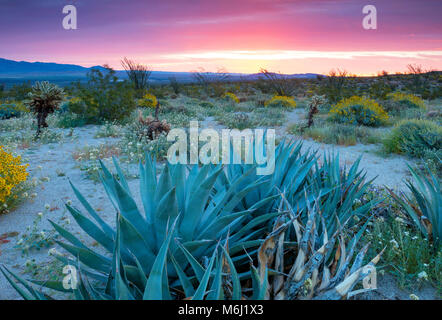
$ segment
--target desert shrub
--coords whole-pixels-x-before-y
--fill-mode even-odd
[[[53,123],[53,125],[52,126],[60,128],[71,128],[78,127],[82,126],[86,124],[86,119],[80,115],[70,112],[64,112],[62,113],[53,115],[48,117],[48,123]]]
[[[296,103],[294,99],[292,97],[284,96],[277,96],[279,95],[272,97],[270,100],[266,101],[264,105],[267,107],[276,108],[274,107],[287,108],[294,108],[296,107]]]
[[[296,87],[298,83],[296,79],[291,79],[286,75],[279,73],[271,72],[265,69],[261,69],[260,73],[262,76],[259,81],[257,81],[258,88],[264,93],[272,93],[279,96],[291,96],[295,94]]]
[[[20,156],[14,156],[3,149],[3,146],[0,145],[0,213],[7,211],[11,206],[11,204],[16,202],[22,195],[20,194],[24,192],[25,185],[28,175],[27,169],[28,165],[22,165]]]
[[[238,98],[234,93],[230,92],[226,92],[223,96],[223,99],[229,102],[235,103],[239,103],[239,99]]]
[[[231,113],[219,115],[216,119],[218,122],[224,125],[229,128],[242,130],[247,128],[251,128],[256,126],[256,124],[247,113],[243,112],[234,112],[236,113]]]
[[[411,287],[412,283],[420,285],[428,281],[440,289],[442,270],[442,255],[440,251],[435,253],[432,244],[413,227],[407,224],[404,218],[392,214],[385,217],[380,217],[375,220],[371,228],[367,232],[364,239],[372,244],[369,249],[369,256],[385,248],[381,261],[382,268],[378,272],[382,273],[386,271],[391,272],[398,280],[401,287]]]
[[[20,117],[21,114],[29,111],[22,102],[12,102],[0,105],[0,120],[8,119],[18,117]]]
[[[199,105],[204,108],[210,108],[210,109],[214,108],[214,104],[210,102],[206,101],[204,101],[199,104]]]
[[[28,98],[29,91],[30,93],[32,89],[31,82],[27,81],[20,84],[16,84],[11,87],[5,95],[16,100],[24,100]]]
[[[169,79],[169,83],[172,89],[176,96],[177,95],[181,92],[181,86],[175,76],[172,76],[167,79]]]
[[[423,151],[422,159],[424,160],[425,164],[430,170],[431,172],[437,174],[440,178],[442,175],[442,150],[427,149]]]
[[[122,126],[115,122],[105,121],[105,122],[98,130],[95,136],[96,138],[113,137],[118,137],[122,134],[123,128]]]
[[[329,117],[334,120],[342,123],[353,124],[357,124],[369,126],[377,126],[389,119],[388,115],[380,105],[373,100],[364,97],[354,96],[353,97],[344,99],[331,108],[329,113]]]
[[[395,93],[390,94],[389,93],[388,98],[395,102],[399,103],[399,105],[403,108],[417,108],[424,109],[425,111],[426,107],[425,102],[420,98],[412,94],[407,94],[399,92],[395,92]]]
[[[87,123],[100,123],[106,120],[121,120],[130,115],[132,111],[136,108],[134,97],[134,90],[131,84],[125,81],[121,82],[115,75],[115,71],[109,68],[104,73],[97,69],[93,69],[88,74],[88,80],[87,84],[76,83],[75,96],[79,98],[70,104],[69,108],[71,112],[75,113],[83,117]]]
[[[372,129],[362,126],[339,124],[324,125],[305,128],[299,126],[295,126],[289,129],[292,133],[301,135],[304,137],[311,138],[317,141],[328,144],[347,145],[354,145],[358,143],[369,144],[377,143],[381,141],[381,137],[380,133],[376,132]]]
[[[158,102],[156,96],[152,94],[148,93],[144,95],[143,98],[138,100],[138,105],[145,108],[154,108],[156,107]]]
[[[0,132],[6,132],[17,131],[32,128],[33,126],[33,116],[30,114],[26,113],[19,118],[15,118],[5,119],[1,121],[0,122]]]
[[[368,91],[370,98],[377,99],[382,99],[382,100],[386,99],[388,95],[393,91],[392,85],[391,85],[385,81],[379,78],[369,85]]]
[[[411,119],[413,120],[404,120],[399,122],[392,130],[389,136],[384,141],[384,146],[387,152],[402,153],[410,156],[419,158],[423,157],[428,150],[436,151],[442,149],[442,128],[437,123],[427,120]]]
[[[321,95],[325,95],[329,103],[335,104],[342,99],[350,97],[354,91],[350,83],[350,77],[349,73],[345,70],[340,70],[331,70],[326,77],[318,76],[319,84],[319,88],[318,93]]]

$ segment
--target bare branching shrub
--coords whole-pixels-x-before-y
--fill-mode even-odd
[[[178,95],[180,93],[181,89],[181,87],[175,76],[171,76],[170,78],[169,76],[169,81],[170,85],[172,88],[175,94]]]
[[[225,92],[224,85],[223,87],[223,82],[225,82],[231,77],[228,73],[225,68],[220,68],[215,72],[207,72],[204,68],[200,68],[196,71],[193,71],[193,76],[196,81],[203,87],[207,94],[212,95],[218,97],[222,96]]]
[[[130,80],[134,86],[135,90],[140,90],[148,88],[148,82],[151,75],[152,71],[150,67],[136,62],[125,57],[125,58],[121,60],[121,65],[125,70]]]
[[[342,99],[342,98],[346,97],[345,90],[348,83],[349,73],[348,71],[339,69],[335,70],[333,68],[329,73],[323,82],[323,85],[321,89],[321,94],[325,95],[330,103],[335,103]]]
[[[271,89],[276,95],[283,96],[293,96],[295,92],[296,85],[296,81],[294,79],[290,79],[286,74],[270,72],[263,68],[259,71],[263,77],[263,80],[269,85]]]

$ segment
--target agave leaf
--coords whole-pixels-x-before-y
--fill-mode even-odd
[[[68,205],[65,206],[69,211],[79,226],[90,236],[110,252],[112,252],[114,244],[112,238],[108,238],[110,237],[89,219],[81,214],[78,210]],[[78,246],[78,244],[72,243]]]
[[[212,271],[215,258],[217,254],[217,248],[216,248],[213,253],[212,257],[206,270],[195,293],[195,294],[192,298],[192,300],[203,300],[206,293],[206,290],[210,277]]]
[[[31,286],[26,283],[28,282],[17,275],[13,273],[3,265],[0,268],[0,270],[7,280],[11,285],[20,295],[23,299],[28,300],[45,300],[42,295],[37,293]],[[24,290],[18,285],[15,282],[11,277],[11,276],[17,280],[28,292]]]
[[[144,240],[144,239],[130,222],[123,216],[119,214],[118,221],[118,225],[120,229],[121,236],[121,240],[124,245],[138,260],[143,269],[146,274],[150,272],[155,256],[153,250]]]
[[[74,246],[61,242],[56,240],[55,242],[76,257],[78,257],[81,262],[90,268],[98,270],[105,273],[109,272],[111,265],[110,260],[107,258],[92,251],[92,250]]]
[[[77,198],[84,207],[88,212],[95,220],[101,226],[102,230],[106,233],[108,237],[113,239],[115,237],[115,233],[113,229],[100,217],[88,202],[69,180],[69,182]]]
[[[227,250],[227,249],[222,246],[221,246],[224,256],[225,257],[228,264],[233,288],[232,296],[232,300],[241,300],[241,286],[238,274],[235,267],[233,262]]]
[[[186,297],[190,297],[194,295],[195,291],[195,290],[189,278],[182,269],[173,256],[172,254],[170,257],[178,276],[182,287],[183,287]]]
[[[166,267],[167,253],[169,248],[170,242],[175,230],[175,226],[178,218],[177,218],[170,229],[166,239],[162,245],[158,254],[154,262],[148,278],[144,293],[143,300],[160,300],[164,297],[163,288],[163,275],[165,271]]]
[[[132,196],[131,192],[125,177],[118,162],[114,156],[112,156],[113,163],[116,169],[118,176],[120,182],[122,186],[129,195]]]

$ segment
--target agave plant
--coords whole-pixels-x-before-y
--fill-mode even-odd
[[[416,171],[409,166],[409,169],[414,181],[407,181],[407,186],[410,192],[410,195],[404,194],[398,195],[388,188],[387,189],[391,195],[404,211],[411,219],[415,225],[422,233],[426,237],[434,242],[436,248],[439,247],[442,237],[442,199],[440,185],[438,179],[432,174],[430,170],[427,170],[430,177],[430,179],[423,175],[419,175]]]
[[[112,270],[105,289],[98,290],[96,286],[92,285],[87,275],[80,270],[75,288],[71,290],[76,300],[134,300],[138,299],[149,300],[160,300],[172,298],[171,288],[175,290],[174,297],[195,300],[221,300],[225,299],[240,300],[243,296],[239,273],[236,271],[234,263],[228,252],[227,241],[226,247],[216,246],[206,267],[202,266],[183,246],[180,247],[190,265],[193,276],[188,276],[179,265],[171,254],[170,257],[178,276],[172,287],[169,278],[165,277],[167,270],[167,261],[175,223],[162,245],[160,251],[154,261],[152,269],[149,275],[145,275],[142,267],[138,264],[133,273],[129,272],[127,267],[123,265],[121,254],[121,235],[118,227],[116,246],[112,259]],[[36,289],[34,285],[2,266],[0,270],[9,282],[25,300],[46,300],[53,298]],[[263,299],[265,294],[266,282],[260,279],[256,268],[252,266],[253,288],[252,299]],[[64,290],[59,283],[44,283],[43,285],[62,291]],[[134,286],[133,279],[134,273],[137,277],[138,284]]]
[[[167,162],[158,178],[156,162],[146,155],[145,165],[140,163],[140,191],[144,212],[139,209],[132,195],[118,162],[114,159],[117,175],[113,175],[101,162],[102,170],[100,177],[105,190],[117,213],[117,227],[121,241],[117,240],[117,232],[103,220],[76,188],[72,185],[75,194],[88,213],[89,217],[70,205],[65,206],[81,228],[110,254],[114,254],[118,245],[121,258],[121,269],[133,285],[142,293],[144,286],[138,268],[146,275],[152,272],[155,259],[161,252],[170,222],[176,220],[176,225],[173,230],[173,237],[179,241],[181,245],[173,242],[168,245],[168,250],[178,266],[184,270],[188,265],[187,257],[182,251],[182,247],[200,261],[204,257],[211,256],[218,239],[222,239],[228,232],[235,233],[230,242],[233,251],[240,252],[244,246],[259,246],[259,240],[265,229],[265,222],[276,215],[252,219],[252,223],[244,226],[241,222],[245,217],[271,199],[263,199],[248,209],[240,212],[234,210],[246,194],[258,186],[260,182],[246,186],[239,191],[237,187],[253,169],[233,181],[229,187],[214,194],[214,184],[223,170],[221,166],[206,165],[201,167],[193,166],[189,171],[185,165],[169,165]],[[74,257],[70,258],[58,256],[65,264],[76,265],[80,262],[80,267],[86,274],[99,280],[103,285],[110,282],[115,275],[112,259],[106,255],[89,248],[74,235],[54,222],[50,221],[54,228],[68,242],[56,242]],[[179,276],[168,259],[168,275],[173,278]],[[60,289],[60,284],[45,281],[44,286]],[[251,232],[257,225],[259,232]],[[103,286],[103,292],[107,292]]]
[[[33,87],[31,92],[29,92],[29,100],[26,102],[29,106],[31,111],[36,114],[37,120],[37,137],[40,133],[42,128],[48,127],[46,120],[47,116],[57,110],[63,100],[64,96],[64,90],[58,86],[50,83],[46,81],[40,82],[37,81]]]
[[[147,154],[144,166],[140,162],[140,195],[144,210],[139,209],[118,163],[113,159],[117,174],[113,175],[103,164],[100,177],[106,192],[117,212],[115,229],[105,222],[73,185],[74,193],[87,212],[88,216],[68,204],[68,210],[81,228],[108,252],[104,253],[89,248],[69,231],[52,222],[53,226],[66,241],[57,243],[73,257],[56,256],[64,263],[76,266],[80,273],[80,286],[74,293],[78,299],[132,299],[209,298],[214,299],[275,298],[284,292],[283,296],[292,299],[301,296],[293,284],[269,294],[269,290],[275,290],[268,280],[289,283],[304,283],[314,261],[322,254],[317,269],[338,277],[328,285],[322,280],[320,293],[324,294],[346,279],[349,271],[343,261],[352,258],[353,252],[345,256],[343,227],[355,227],[352,217],[357,216],[365,217],[373,204],[369,203],[355,208],[355,200],[362,195],[366,187],[362,173],[357,170],[357,163],[348,171],[339,169],[339,158],[324,159],[322,167],[314,154],[300,152],[301,144],[281,144],[276,151],[275,172],[268,176],[257,176],[256,166],[243,164],[222,166],[207,165],[190,167],[166,164],[157,178],[157,164]],[[4,269],[4,273],[12,283],[12,276],[29,290],[23,293],[26,298],[46,298],[28,283]],[[339,269],[327,263],[335,249],[334,243],[339,235],[340,241]],[[285,271],[281,258],[296,266],[286,280],[280,277]],[[63,292],[63,286],[57,282],[33,282]],[[270,255],[263,263],[264,257],[272,252],[272,248],[278,248],[274,269]],[[296,260],[292,249],[295,242],[299,246]],[[249,293],[249,283],[253,283],[253,294]],[[224,245],[220,246],[219,239],[225,239]],[[356,237],[352,244],[352,251],[357,242]],[[273,241],[278,247],[269,246]],[[305,230],[301,239],[300,230]],[[360,268],[353,267],[350,273]],[[293,224],[294,230],[287,228]],[[353,286],[355,277],[350,281]],[[258,269],[254,266],[258,260]]]
[[[242,201],[238,203],[237,210],[243,211],[253,207],[261,199],[272,199],[252,213],[249,217],[266,214],[277,210],[279,205],[279,196],[282,191],[288,202],[299,212],[303,212],[308,204],[319,199],[319,204],[327,223],[329,233],[335,232],[337,225],[336,214],[341,224],[354,215],[364,217],[375,204],[374,201],[366,203],[356,210],[352,210],[356,200],[361,199],[372,181],[365,181],[365,175],[359,168],[360,158],[348,169],[340,167],[339,154],[328,156],[324,154],[321,165],[315,152],[302,152],[302,143],[287,143],[281,142],[275,150],[275,168],[273,174],[264,177],[256,175],[256,170],[249,174],[238,187],[242,188],[247,185],[260,182],[258,187],[246,194]],[[221,177],[215,184],[216,190],[221,190],[231,185],[230,181],[250,170],[253,166],[245,164],[235,164],[227,167],[225,171],[221,173]]]
[[[362,247],[358,254],[354,257],[358,242],[368,223],[369,219],[361,226],[356,234],[348,232],[346,225],[348,221],[339,226],[338,230],[329,236],[327,224],[317,203],[308,207],[306,220],[304,224],[283,195],[282,200],[287,208],[288,213],[287,217],[281,216],[275,223],[274,228],[261,246],[258,253],[259,273],[262,277],[268,270],[273,270],[272,274],[267,280],[265,298],[270,299],[314,299],[335,300],[348,298],[356,294],[368,291],[375,288],[366,288],[352,292],[355,285],[370,274],[379,260],[382,252],[364,266],[363,261],[369,245]]]
[[[90,283],[87,273],[80,270],[78,285],[73,291],[77,300],[142,299],[161,299],[179,298],[197,300],[218,300],[309,299],[344,299],[375,288],[368,288],[352,291],[355,285],[370,275],[379,259],[382,252],[365,265],[362,264],[369,245],[364,246],[354,258],[355,250],[368,221],[359,230],[351,239],[347,241],[345,225],[340,226],[339,230],[329,237],[324,220],[317,206],[309,207],[307,223],[303,224],[282,194],[281,207],[286,206],[285,211],[275,222],[273,229],[262,244],[256,254],[249,257],[251,263],[249,272],[239,273],[236,264],[229,254],[230,239],[226,239],[222,247],[219,242],[214,248],[205,266],[201,265],[195,257],[182,245],[178,244],[180,253],[183,253],[189,266],[186,271],[182,269],[171,250],[171,244],[179,218],[177,217],[168,232],[154,261],[150,273],[146,274],[139,262],[131,268],[124,264],[121,249],[124,245],[121,224],[117,225],[115,248],[112,258],[112,268],[104,289],[99,289]],[[46,299],[50,298],[34,288],[35,287],[4,267],[0,269],[8,280],[25,299]],[[168,255],[177,274],[176,278],[169,277],[167,265]],[[44,283],[44,285],[61,290],[60,285]],[[323,233],[322,241],[318,241],[320,233]],[[19,282],[20,286],[14,282],[13,278]]]

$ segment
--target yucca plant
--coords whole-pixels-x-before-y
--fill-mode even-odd
[[[395,193],[390,189],[387,189],[391,195],[404,211],[411,219],[416,227],[420,230],[423,235],[434,242],[436,248],[439,248],[442,236],[442,199],[440,185],[438,180],[427,168],[428,178],[424,175],[420,175],[412,168],[408,166],[414,181],[407,181],[407,186],[411,194],[404,194],[399,195]]]
[[[64,90],[58,86],[50,83],[46,81],[40,82],[37,81],[28,95],[29,99],[27,103],[29,106],[31,111],[36,115],[37,119],[37,137],[41,132],[41,128],[45,128],[48,127],[46,120],[48,115],[55,112],[59,107],[64,97]]]

